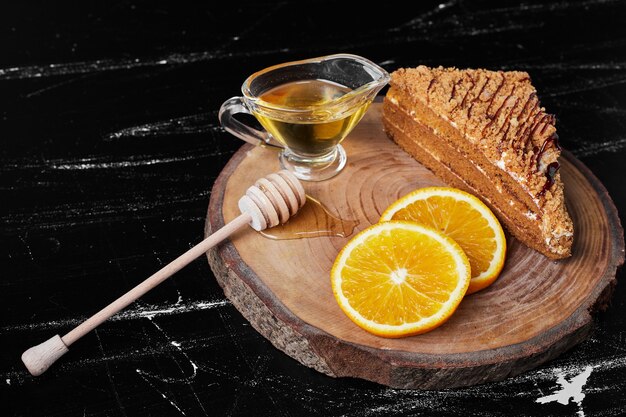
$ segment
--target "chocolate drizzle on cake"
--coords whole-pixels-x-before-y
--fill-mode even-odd
[[[462,108],[465,107],[465,104],[468,96],[474,87],[475,85],[475,81],[471,76],[467,77],[469,78],[471,84],[469,88],[467,89],[466,93],[463,98],[460,104],[461,109]]]
[[[456,93],[456,89],[458,85],[460,85],[463,81],[463,79],[458,79],[453,85],[451,92],[450,99],[449,101],[451,101],[453,100]]]
[[[469,119],[471,119],[471,113],[474,105],[481,96],[486,87],[490,80],[490,78],[486,77],[484,83],[479,91],[472,101],[469,107],[468,106],[467,117]]]
[[[482,135],[484,136],[486,130],[492,126],[494,122],[498,120],[501,112],[510,98],[512,98],[515,91],[515,86],[512,86],[511,91],[502,102],[500,106],[494,115],[487,114],[487,117],[491,119],[485,126],[482,131]],[[506,122],[501,124],[497,132],[498,134],[502,129]],[[501,137],[499,143],[500,144],[505,137]],[[511,114],[505,118],[508,120]],[[516,100],[517,102],[517,97]]]
[[[512,141],[512,147],[517,153],[526,149],[527,142],[530,138],[528,134],[535,120],[540,113],[538,109],[539,103],[536,95],[533,91],[529,96],[520,117],[523,115],[530,102],[534,102],[534,103],[528,112],[528,114],[524,120],[518,124],[518,128],[514,134]],[[529,122],[532,118],[533,122]]]
[[[509,131],[512,124],[511,121],[516,108],[518,106],[520,99],[518,96],[514,95],[516,86],[513,86],[512,90],[507,99],[503,101],[503,105],[513,100],[513,103],[503,122],[500,127],[496,133],[496,135],[500,135],[500,140],[498,141],[497,148],[499,152],[502,152],[508,137]],[[505,128],[504,132],[501,131]]]
[[[551,147],[559,151],[561,150],[558,139],[558,135],[555,133],[544,141],[540,149],[536,145],[533,150],[533,160],[537,172],[541,172],[541,159],[545,152]],[[541,190],[537,195],[537,197],[541,197],[551,188],[554,183],[554,178],[561,165],[556,161],[547,164],[545,174],[546,180]],[[555,119],[553,115],[551,119]]]
[[[491,94],[490,95],[489,103],[486,110],[485,115],[486,113],[487,118],[492,118],[493,120],[493,115],[490,115],[490,109],[494,102],[497,97],[500,90],[504,85],[506,80],[504,76],[505,75],[500,74],[501,76],[501,80],[495,92]]]
[[[555,182],[555,178],[556,174],[560,167],[559,163],[555,161],[551,163],[547,166],[546,177],[546,181],[542,189],[537,196],[542,196],[553,186]]]
[[[548,149],[549,145],[560,151],[561,149],[558,138],[558,136],[555,132],[554,134],[545,140],[542,145],[538,152],[536,152],[536,167],[539,171],[539,164],[544,153]]]
[[[432,78],[430,81],[426,91],[426,100],[428,104],[430,100],[430,93],[431,89],[436,81],[436,78]]]

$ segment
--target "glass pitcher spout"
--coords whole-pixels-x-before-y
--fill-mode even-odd
[[[315,122],[325,115],[339,118],[361,106],[365,102],[371,102],[382,88],[389,82],[390,76],[388,72],[370,60],[353,54],[335,54],[303,60],[284,63],[270,67],[252,74],[242,85],[242,92],[245,100],[251,110],[270,115],[279,116],[281,112],[286,112],[292,117],[296,117],[302,122]],[[302,80],[304,72],[308,78],[328,81],[347,88],[348,92],[314,103],[292,103],[284,104],[263,100],[262,94],[275,86]]]

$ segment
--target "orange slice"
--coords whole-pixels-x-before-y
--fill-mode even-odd
[[[473,195],[454,188],[440,187],[429,187],[416,190],[403,197],[388,207],[381,217],[381,221],[398,220],[411,221],[431,227],[444,233],[458,243],[467,255],[472,269],[472,277],[468,294],[478,291],[488,286],[495,281],[503,268],[506,251],[506,240],[502,229],[497,219],[488,207]]]
[[[460,246],[451,239],[440,232],[412,222],[391,221],[376,224],[364,230],[352,238],[339,254],[331,270],[331,282],[334,295],[341,309],[357,325],[374,334],[385,337],[399,337],[419,334],[432,330],[445,322],[457,308],[467,290],[471,276],[469,261]]]

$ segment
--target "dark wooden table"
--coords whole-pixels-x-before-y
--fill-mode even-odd
[[[408,10],[402,1],[382,2],[375,9],[329,1],[275,2],[263,1],[210,4],[118,1],[74,4],[4,5],[0,18],[0,187],[1,193],[0,358],[2,416],[345,415],[561,415],[614,416],[626,414],[626,286],[619,282],[609,309],[596,316],[597,328],[590,339],[545,366],[499,383],[445,391],[401,391],[358,380],[328,378],[295,362],[256,333],[224,296],[205,260],[201,258],[73,346],[70,352],[40,378],[30,377],[19,359],[22,350],[57,333],[63,334],[201,239],[210,191],[215,178],[241,143],[218,127],[217,112],[222,101],[236,94],[248,74],[276,63],[339,52],[362,54],[389,70],[418,64],[528,70],[547,110],[555,114],[562,145],[587,164],[607,188],[622,215],[626,210],[626,2],[606,0],[511,3],[455,1],[422,3]],[[570,403],[537,401],[552,394]]]

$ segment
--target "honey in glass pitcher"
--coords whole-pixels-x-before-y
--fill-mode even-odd
[[[321,181],[334,177],[345,167],[347,158],[345,151],[340,143],[360,121],[373,99],[389,80],[389,74],[382,68],[365,58],[349,54],[335,54],[270,66],[249,76],[242,84],[242,97],[233,97],[222,104],[218,117],[225,130],[250,143],[281,148],[279,160],[282,167],[291,171],[299,179],[309,181]],[[238,113],[246,113],[254,115],[264,129],[259,129],[232,117]]]
[[[351,88],[342,85],[331,81],[319,79],[312,79],[286,83],[270,89],[259,96],[260,100],[270,105],[276,105],[286,109],[292,108],[296,109],[311,108],[313,116],[304,121],[299,118],[297,114],[283,112],[279,115],[269,116],[260,112],[254,112],[255,116],[267,131],[277,140],[285,146],[303,156],[317,156],[327,154],[333,151],[336,147],[362,118],[370,104],[370,100],[364,100],[361,104],[346,111],[339,109],[335,112],[330,112],[324,106],[351,92]]]

